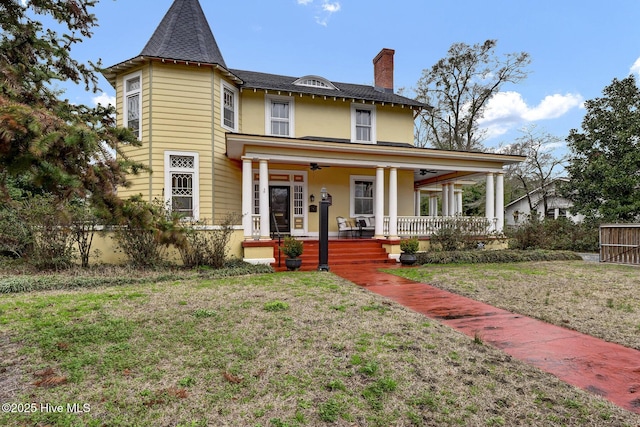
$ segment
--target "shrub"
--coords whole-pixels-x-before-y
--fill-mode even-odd
[[[187,223],[183,223],[182,227],[185,241],[184,244],[179,246],[180,255],[184,265],[188,267],[209,266],[215,268],[222,268],[226,262],[229,248],[228,244],[234,231],[233,227],[241,218],[235,214],[228,214],[223,220],[220,225],[212,230],[207,230],[207,222],[203,221]]]
[[[587,252],[597,252],[599,249],[599,228],[598,224],[587,222],[576,224],[565,218],[541,220],[534,216],[527,222],[517,227],[508,230],[507,234],[510,239],[509,246],[514,249],[544,249],[567,250]]]
[[[281,250],[286,256],[290,258],[296,258],[303,254],[303,242],[291,236],[285,237],[283,248],[282,246]]]
[[[479,226],[477,220],[470,220],[466,218],[452,218],[444,221],[441,227],[431,236],[430,240],[432,248],[444,251],[467,250],[476,248],[478,240],[486,239],[488,232],[488,223]]]
[[[56,200],[51,196],[34,196],[21,202],[20,215],[29,231],[31,247],[28,253],[28,261],[39,270],[57,270],[69,268],[73,264],[75,253],[70,225],[71,217],[69,210],[64,204]]]
[[[510,250],[461,251],[437,252],[426,252],[417,254],[419,264],[436,264],[467,263],[471,264],[478,263],[502,263],[515,262],[538,261],[577,260],[583,259],[577,254],[569,251],[533,250]]]
[[[405,239],[401,240],[400,245],[401,251],[407,254],[414,254],[418,251],[419,247],[419,242],[417,238],[408,238],[410,239]]]
[[[20,209],[14,204],[5,203],[0,208],[0,255],[7,256],[13,258],[22,258],[29,250],[32,244],[32,238],[30,230],[25,221],[21,218]]]
[[[182,233],[182,228],[178,225],[179,217],[171,214],[161,201],[156,199],[150,203],[142,200],[142,196],[138,195],[125,200],[122,207],[122,213],[119,219],[119,226],[114,229],[114,237],[118,246],[127,256],[133,266],[145,268],[157,267],[165,263],[166,252],[169,245],[173,244],[179,247],[184,244],[184,237]]]
[[[89,267],[89,260],[93,238],[99,224],[99,220],[96,214],[89,204],[83,200],[73,202],[70,206],[71,219],[70,226],[73,240],[77,246],[80,257],[82,267]]]

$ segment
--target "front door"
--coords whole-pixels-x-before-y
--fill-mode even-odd
[[[290,224],[290,186],[270,186],[269,189],[270,195],[269,199],[272,228],[272,232],[278,231],[281,233],[290,233],[291,229]]]

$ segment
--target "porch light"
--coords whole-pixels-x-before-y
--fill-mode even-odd
[[[321,200],[326,200],[328,196],[328,193],[326,187],[322,187],[321,190]]]
[[[315,200],[315,198],[314,194],[311,194],[310,197],[310,201],[312,204]]]

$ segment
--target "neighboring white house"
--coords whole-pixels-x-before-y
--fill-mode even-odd
[[[576,223],[580,222],[584,219],[584,215],[570,215],[569,210],[572,206],[572,202],[556,193],[556,184],[559,182],[568,182],[568,178],[558,178],[544,188],[547,194],[547,209],[545,210],[543,199],[543,188],[541,187],[534,190],[528,194],[517,199],[505,206],[505,225],[512,226],[520,224],[527,221],[531,214],[529,199],[530,198],[535,211],[540,219],[546,218],[557,219],[561,217],[565,217]]]

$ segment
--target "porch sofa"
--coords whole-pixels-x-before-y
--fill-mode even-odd
[[[360,238],[361,237],[370,237],[374,235],[375,229],[375,217],[358,217],[356,220],[356,225],[358,228]]]
[[[338,239],[345,233],[351,237],[372,237],[375,231],[374,218],[370,217],[359,217],[354,220],[350,220],[338,215],[336,219],[338,226]]]

